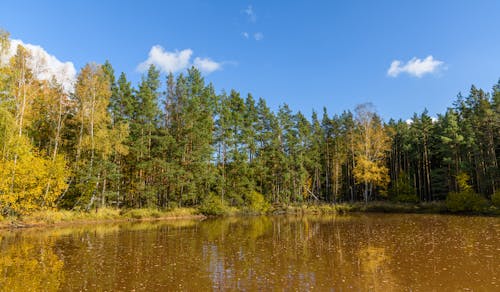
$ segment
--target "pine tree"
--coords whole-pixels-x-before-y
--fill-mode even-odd
[[[136,189],[135,203],[140,207],[154,205],[157,195],[157,190],[155,184],[156,175],[155,166],[153,162],[155,149],[158,144],[157,132],[160,122],[160,110],[158,106],[160,82],[160,73],[153,64],[148,69],[147,75],[143,77],[136,95],[137,99],[137,107],[134,114],[135,119],[131,125],[131,131],[135,141],[131,148],[137,164],[134,182]]]

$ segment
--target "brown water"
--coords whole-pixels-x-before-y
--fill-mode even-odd
[[[457,290],[500,291],[500,218],[444,216],[438,215],[369,214],[348,216],[270,217],[232,218],[199,221],[180,221],[119,224],[0,232],[0,291],[63,290],[115,291],[120,290],[166,291],[185,290],[191,291],[210,290],[309,290],[432,291]]]

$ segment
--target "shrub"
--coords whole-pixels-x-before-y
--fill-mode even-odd
[[[416,194],[416,192],[412,185],[409,177],[406,173],[402,171],[399,175],[397,179],[392,185],[389,192],[393,201],[405,203],[418,203],[419,199]]]
[[[416,194],[398,194],[394,199],[395,201],[403,203],[418,203],[419,201],[419,199]]]
[[[226,205],[219,196],[213,195],[215,194],[210,193],[202,202],[199,209],[202,214],[207,215],[224,215],[228,213],[228,208]]]
[[[500,190],[496,191],[496,192],[492,194],[491,199],[492,202],[494,206],[497,206],[495,207],[500,208]]]
[[[246,207],[252,212],[256,212],[258,213],[265,212],[269,209],[270,205],[269,204],[261,193],[255,191],[251,191],[251,192],[245,195],[245,199]]]
[[[472,187],[469,183],[469,175],[463,172],[461,172],[456,176],[457,182],[459,186],[460,192],[453,192],[448,194],[446,201],[446,205],[449,211],[454,212],[480,212],[485,210],[488,204],[487,200],[478,194],[474,192]]]
[[[461,192],[453,192],[448,194],[446,201],[446,206],[449,211],[454,212],[471,212],[469,211],[477,212],[481,212],[486,208],[488,204],[485,198],[471,191],[463,191]]]
[[[161,213],[159,210],[155,209],[132,209],[126,211],[122,213],[122,216],[134,219],[154,218],[158,218],[161,217]]]

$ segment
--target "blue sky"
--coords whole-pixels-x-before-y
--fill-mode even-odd
[[[283,102],[309,115],[313,109],[321,113],[323,106],[327,107],[330,113],[338,113],[364,102],[372,102],[378,111],[386,120],[391,117],[405,119],[427,107],[431,115],[442,112],[451,104],[459,91],[467,92],[471,84],[489,90],[500,77],[500,1],[229,1],[27,1],[1,1],[0,26],[10,32],[12,38],[39,46],[62,61],[71,61],[78,70],[89,61],[101,63],[108,59],[118,73],[122,71],[135,83],[141,78],[140,64],[147,61],[150,52],[149,62],[162,64],[166,70],[182,71],[185,66],[193,64],[205,68],[206,80],[214,83],[218,91],[235,89],[246,95],[249,91],[256,97],[263,97],[274,110]]]

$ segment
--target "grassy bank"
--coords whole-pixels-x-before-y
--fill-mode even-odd
[[[408,204],[377,201],[375,202],[370,202],[367,204],[359,202],[353,203],[324,204],[300,205],[274,206],[271,212],[274,214],[328,214],[332,213],[341,214],[357,212],[369,212],[392,213],[447,213],[446,206],[442,203]]]
[[[169,210],[147,209],[123,209],[123,210],[112,208],[100,208],[89,212],[80,211],[58,210],[50,210],[40,211],[24,216],[0,218],[0,228],[18,228],[42,226],[50,226],[74,224],[80,224],[106,222],[119,221],[135,221],[158,220],[166,220],[186,218],[206,218],[196,208],[177,208]]]
[[[486,206],[482,209],[477,211],[457,212],[450,211],[445,201],[413,204],[411,203],[402,203],[383,201],[374,201],[367,204],[361,202],[349,203],[329,204],[291,205],[273,206],[270,211],[272,214],[328,214],[332,213],[341,214],[359,212],[388,213],[410,213],[433,214],[454,214],[475,215],[500,216],[500,208],[492,206]]]
[[[495,207],[489,207],[477,212],[450,212],[444,202],[437,202],[413,204],[398,203],[382,201],[375,201],[367,204],[359,202],[353,203],[325,204],[275,204],[259,211],[247,208],[239,209],[235,207],[218,206],[216,212],[205,207],[193,208],[176,208],[168,210],[148,209],[126,209],[102,208],[89,212],[61,210],[49,210],[36,212],[30,215],[19,217],[12,217],[0,218],[0,228],[14,228],[92,223],[120,221],[168,220],[186,218],[197,218],[202,219],[208,216],[230,216],[267,215],[278,215],[282,214],[295,215],[320,214],[342,214],[358,212],[401,213],[450,214],[482,215],[495,216],[500,216],[500,209]]]

